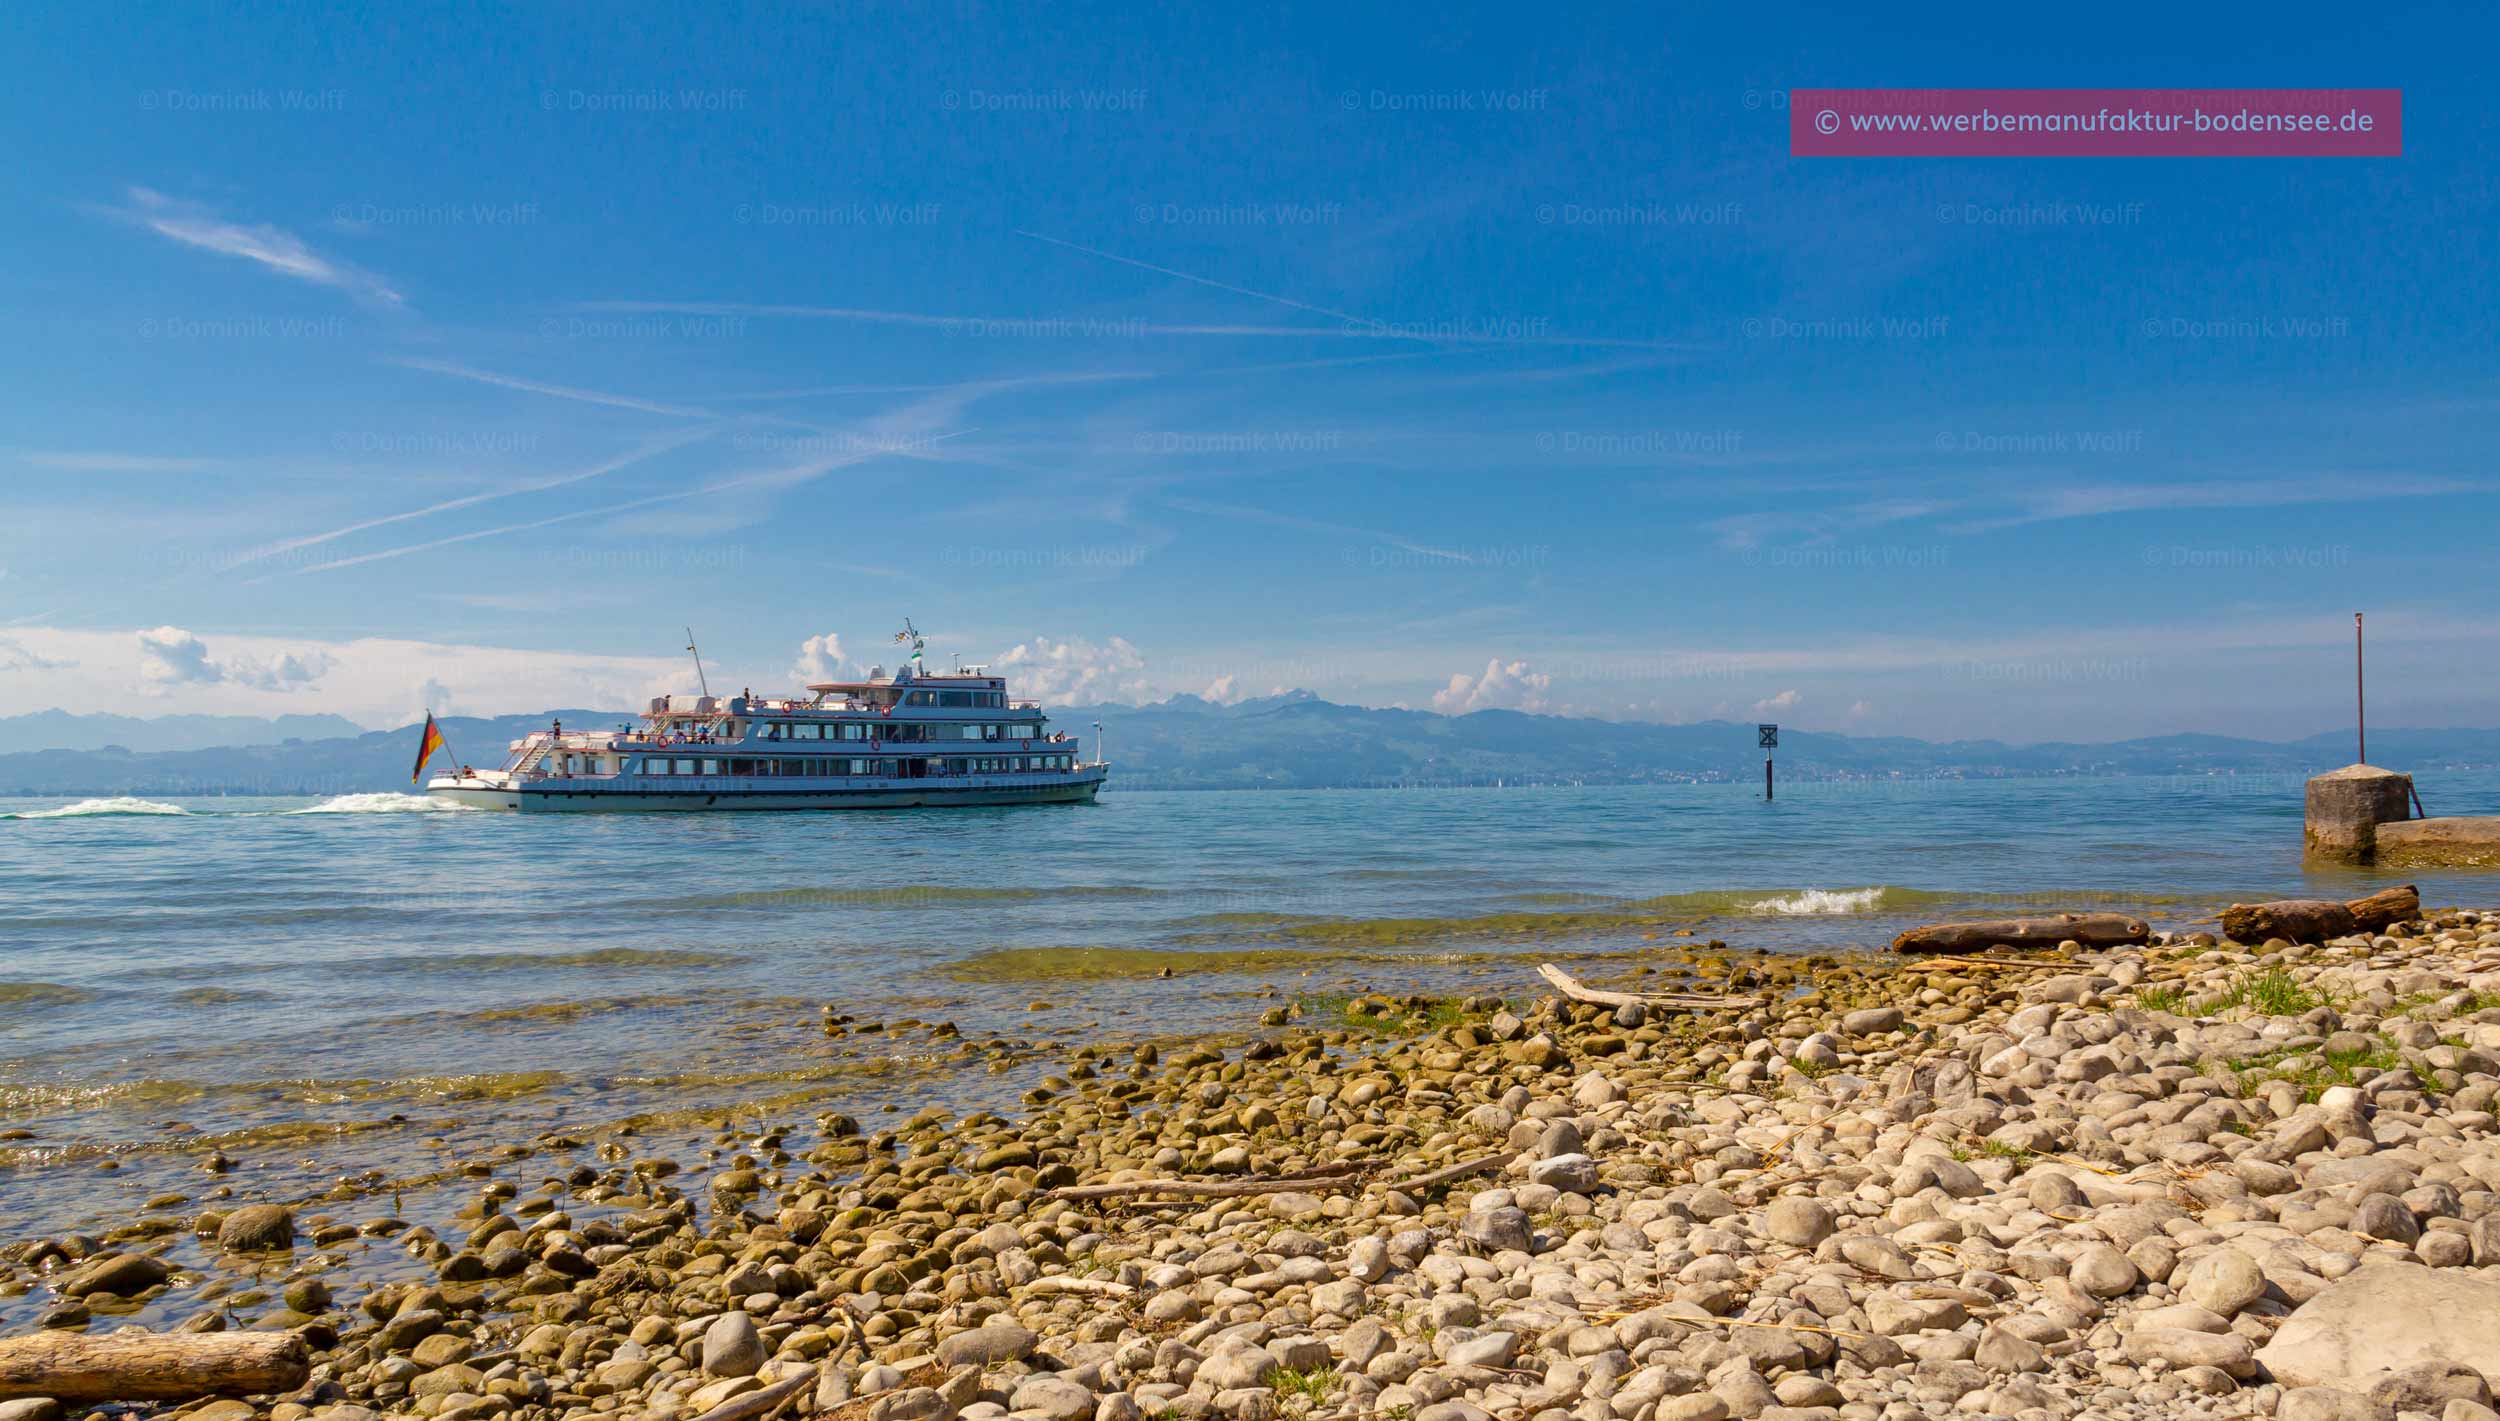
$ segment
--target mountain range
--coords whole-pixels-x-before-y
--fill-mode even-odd
[[[1226,705],[1183,694],[1150,706],[1104,705],[1055,709],[1054,725],[1092,742],[1101,721],[1117,789],[1321,788],[1750,781],[1761,774],[1753,724],[1719,721],[1675,725],[1602,721],[1495,709],[1460,715],[1342,705],[1296,691]],[[1,721],[0,794],[331,794],[408,789],[416,730],[363,731],[336,717],[165,717],[184,725],[51,711]],[[1937,742],[1787,729],[1777,752],[1782,778],[1805,779],[2130,775],[2309,774],[2353,759],[2350,732],[2331,732],[2284,743],[2191,733],[2105,743]],[[2408,771],[2500,767],[2500,729],[2375,729],[2373,762]],[[501,764],[508,742],[557,718],[580,729],[626,723],[630,713],[575,708],[495,718],[447,717],[439,722],[452,748],[443,763]],[[52,748],[29,749],[13,730],[31,722]],[[215,733],[233,737],[221,745],[197,745],[194,737]]]

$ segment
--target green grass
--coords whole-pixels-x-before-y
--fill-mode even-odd
[[[2135,995],[2136,1004],[2144,1010],[2177,1014],[2186,1004],[2185,993],[2176,984],[2147,985],[2138,989]]]
[[[2327,997],[2300,982],[2282,968],[2272,968],[2260,973],[2243,973],[2232,979],[2223,991],[2199,1004],[2199,1015],[2219,1015],[2242,1008],[2273,1016],[2297,1016],[2329,1003]]]
[[[1303,1022],[1318,1028],[1347,1027],[1385,1038],[1435,1034],[1469,1018],[1457,1002],[1437,1000],[1419,1008],[1410,1008],[1378,996],[1319,995],[1298,997],[1294,1004],[1296,1013]]]
[[[1270,1374],[1269,1385],[1289,1414],[1309,1415],[1322,1403],[1341,1381],[1341,1374],[1333,1367],[1322,1366],[1304,1372],[1282,1367]]]
[[[2243,1097],[2256,1093],[2274,1080],[2290,1081],[2298,1089],[2303,1103],[2315,1103],[2327,1089],[2337,1086],[2358,1085],[2384,1071],[2396,1069],[2403,1064],[2399,1050],[2392,1041],[2379,1036],[2371,1047],[2362,1050],[2314,1052],[2278,1051],[2234,1063],[2229,1067]]]
[[[2032,1151],[2000,1141],[1984,1139],[1979,1142],[1979,1150],[1982,1155],[2027,1165],[2037,1157]]]

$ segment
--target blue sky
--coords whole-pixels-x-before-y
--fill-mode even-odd
[[[947,655],[1004,663],[1054,698],[1244,697],[1291,685],[1371,705],[1514,706],[1639,719],[1761,716],[1865,733],[2090,738],[2191,729],[2292,736],[2346,724],[2350,612],[2373,612],[2373,719],[2416,724],[2500,723],[2495,626],[2494,128],[2469,8],[2386,26],[2297,5],[2250,17],[2150,7],[2032,18],[1997,6],[1908,12],[1501,8],[873,6],[342,15],[37,5],[12,12],[6,210],[0,709],[335,711],[369,723],[637,697],[681,679],[690,622],[721,685],[877,660],[905,614]],[[2405,157],[2392,160],[1842,160],[1787,157],[1787,87],[2394,86],[2406,91]]]

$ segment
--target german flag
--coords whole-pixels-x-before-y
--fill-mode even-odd
[[[430,710],[427,715],[423,733],[412,770],[411,783],[416,784],[420,780],[425,764],[432,754],[444,747],[445,741]]]

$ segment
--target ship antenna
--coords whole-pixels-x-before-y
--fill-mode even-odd
[[[686,629],[689,640],[687,650],[693,656],[702,696],[709,697],[708,680],[704,673],[694,634],[690,626]]]

